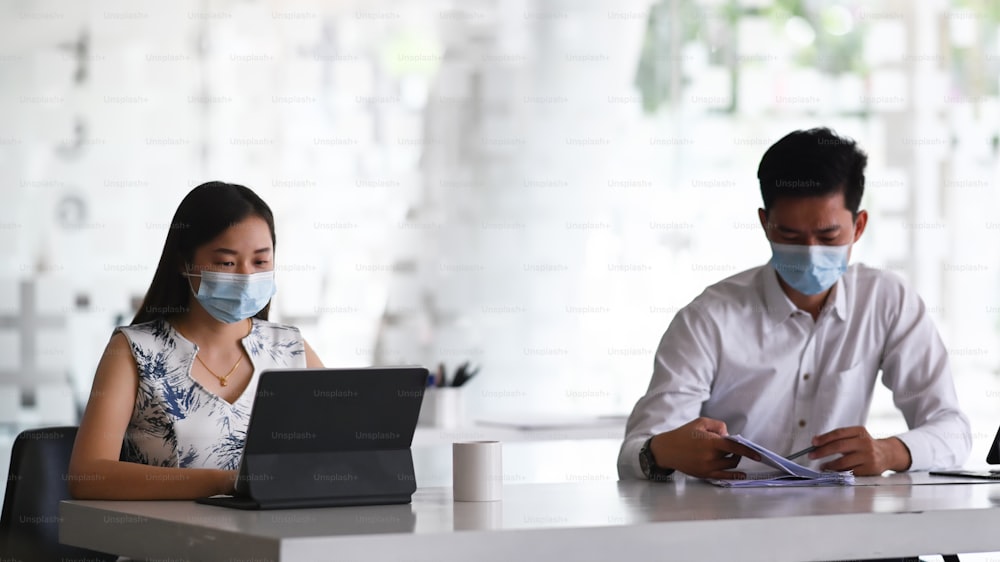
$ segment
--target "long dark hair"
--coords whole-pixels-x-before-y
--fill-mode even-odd
[[[132,321],[132,326],[174,314],[188,312],[190,304],[191,292],[188,280],[180,273],[185,264],[192,262],[197,248],[215,238],[231,226],[253,215],[259,216],[266,222],[270,230],[272,242],[276,247],[275,231],[272,211],[264,201],[250,189],[242,185],[213,181],[198,185],[182,200],[170,224],[161,257],[149,288],[140,307]],[[270,302],[255,317],[267,321]]]

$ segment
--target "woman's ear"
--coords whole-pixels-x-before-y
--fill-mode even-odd
[[[183,277],[188,277],[188,274],[193,273],[198,273],[194,271],[194,265],[183,259],[179,259],[177,262],[177,269],[179,274]]]

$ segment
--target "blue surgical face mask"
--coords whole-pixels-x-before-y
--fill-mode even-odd
[[[190,282],[190,277],[201,277],[201,282],[198,290],[195,294],[192,285],[192,292],[205,310],[222,323],[234,323],[255,315],[265,307],[276,291],[273,271],[269,271],[251,274],[243,274],[203,271],[199,274],[185,273]]]
[[[850,245],[833,246],[815,245],[790,245],[771,242],[772,254],[771,265],[786,283],[797,291],[806,295],[815,295],[825,291],[834,285],[847,269]]]

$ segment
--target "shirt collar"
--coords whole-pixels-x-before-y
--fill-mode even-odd
[[[776,270],[769,264],[764,266],[761,277],[763,285],[765,316],[768,321],[768,328],[772,328],[777,325],[782,323],[799,310],[784,292],[779,283]],[[839,278],[832,288],[832,293],[824,306],[823,311],[832,307],[834,314],[842,321],[847,319],[846,301],[845,275]]]

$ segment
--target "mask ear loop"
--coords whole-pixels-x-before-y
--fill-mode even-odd
[[[185,271],[180,273],[187,281],[192,294],[192,295],[197,296],[197,292],[195,291],[191,282],[191,277],[202,277],[202,275],[198,273],[191,273],[189,270],[191,265],[185,262]]]

